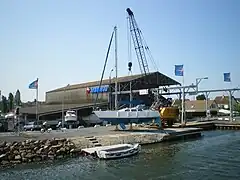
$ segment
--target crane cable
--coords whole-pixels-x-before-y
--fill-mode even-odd
[[[148,46],[143,35],[142,31],[140,29],[140,33],[142,37],[144,46],[146,51],[148,55],[150,60],[151,60],[152,64],[156,71],[158,71],[158,67],[156,61],[154,59]]]
[[[131,39],[130,32],[129,21],[129,17],[127,16],[126,20],[127,18],[127,34],[128,48],[128,62],[132,62],[132,58],[131,47]]]

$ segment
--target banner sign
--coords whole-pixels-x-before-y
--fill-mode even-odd
[[[101,86],[99,89],[99,86],[95,87],[91,87],[90,90],[91,93],[101,93],[108,92],[109,85],[103,85],[105,86]]]

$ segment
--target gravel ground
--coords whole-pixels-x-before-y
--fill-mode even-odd
[[[16,133],[10,132],[4,133],[0,133],[0,141],[5,141],[9,142],[18,141],[22,141],[30,138],[31,139],[50,139],[54,137],[59,138],[66,138],[82,136],[98,136],[110,134],[122,133],[124,132],[118,132],[114,131],[115,127],[116,126],[111,126],[107,127],[103,126],[99,126],[101,127],[93,128],[95,127],[76,129],[67,129],[62,132],[63,131],[57,130],[52,130],[49,134],[48,132],[42,133],[39,131],[35,131],[23,132],[19,137]]]

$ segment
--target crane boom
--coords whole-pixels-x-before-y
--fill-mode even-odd
[[[134,17],[134,15],[130,8],[127,8],[126,10],[129,16],[128,18],[130,27],[130,31],[133,41],[133,42],[137,57],[140,68],[141,74],[146,75],[149,73],[149,69],[145,53],[144,48],[143,41],[143,37],[141,36],[141,32]]]
[[[130,29],[131,37],[132,35],[133,42],[137,57],[140,68],[142,75],[144,75],[146,76],[149,72],[148,62],[145,53],[145,49],[146,51],[146,52],[149,56],[150,60],[154,61],[151,55],[149,48],[146,43],[143,36],[141,31],[138,26],[133,13],[130,8],[127,8],[126,10],[128,14],[128,21]],[[169,103],[169,101],[164,97],[158,94],[156,95],[155,93],[156,97],[155,95],[156,100],[152,106],[154,106],[160,103],[166,105],[170,104]],[[148,83],[148,82],[147,78],[145,82]],[[152,93],[154,92],[150,90],[151,94]],[[155,65],[156,67],[156,64]]]

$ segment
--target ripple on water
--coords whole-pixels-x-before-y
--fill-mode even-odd
[[[122,179],[126,180],[130,179],[143,180],[149,180],[166,179],[177,180],[182,179],[186,180],[209,179],[213,180],[230,179],[236,179],[240,176],[239,172],[240,156],[239,157],[240,132],[226,131],[211,131],[203,133],[205,134],[204,138],[188,141],[167,143],[143,147],[142,151],[139,155],[130,158],[107,161],[94,160],[84,157],[51,163],[19,166],[14,169],[7,169],[3,171],[0,171],[1,180],[12,180],[16,179],[27,180],[31,180],[35,179],[40,180],[62,180],[60,179],[75,180],[79,179],[84,180],[118,180]]]

